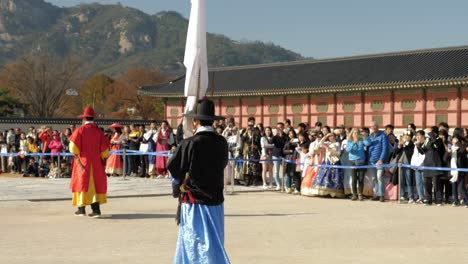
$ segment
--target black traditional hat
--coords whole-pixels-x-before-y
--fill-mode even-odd
[[[185,114],[185,116],[200,120],[221,120],[226,118],[224,117],[215,115],[215,106],[213,101],[205,97],[197,102],[197,104],[193,112]]]

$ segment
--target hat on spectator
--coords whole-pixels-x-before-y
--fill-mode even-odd
[[[193,112],[185,114],[185,116],[200,120],[220,120],[225,119],[224,117],[215,115],[215,106],[213,101],[205,97],[205,98],[199,100]]]
[[[90,117],[94,117],[95,113],[93,109],[94,108],[89,107],[85,107],[87,108],[84,108],[82,115],[78,116],[80,118]]]
[[[113,124],[108,127],[111,128],[123,128],[123,125],[122,125],[118,123],[113,123]]]

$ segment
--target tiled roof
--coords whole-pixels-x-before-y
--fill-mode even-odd
[[[382,89],[402,89],[410,87],[455,85],[468,84],[468,46],[459,47],[414,51],[322,60],[299,61],[295,62],[235,67],[210,69],[209,73],[210,83],[207,94],[211,95],[211,90],[214,85],[214,96],[227,96],[277,94],[289,94]],[[183,97],[185,77],[172,82],[153,86],[145,86],[140,88],[140,94],[164,97]]]

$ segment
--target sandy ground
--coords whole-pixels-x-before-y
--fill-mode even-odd
[[[461,207],[425,207],[417,205],[371,202],[353,202],[349,200],[310,198],[271,192],[261,193],[243,193],[226,196],[225,209],[226,248],[232,263],[426,263],[468,263],[468,209]],[[139,198],[114,198],[101,208],[108,218],[100,219],[72,216],[73,210],[69,201],[32,202],[28,201],[0,201],[0,263],[51,263],[172,263],[178,229],[174,220],[176,201],[168,196]]]

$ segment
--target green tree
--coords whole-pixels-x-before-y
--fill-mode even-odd
[[[9,95],[9,90],[5,88],[0,88],[0,116],[3,117],[7,117],[13,115],[14,113],[13,109],[19,107],[19,108],[23,108],[18,99],[13,97]]]

